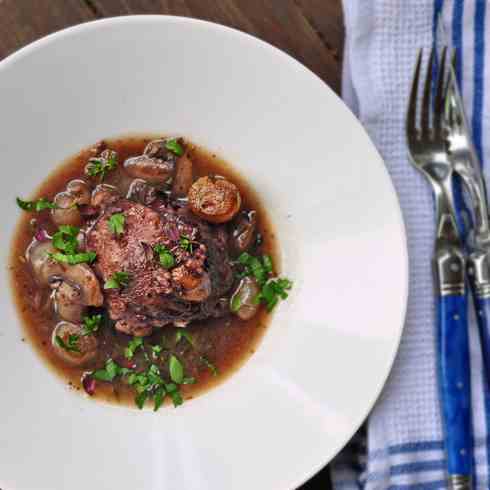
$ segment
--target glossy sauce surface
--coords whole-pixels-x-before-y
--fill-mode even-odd
[[[248,321],[242,320],[231,314],[219,319],[210,319],[193,322],[184,330],[189,333],[191,342],[182,337],[177,343],[177,332],[182,329],[168,326],[155,329],[152,335],[144,338],[144,349],[139,349],[131,361],[132,366],[142,365],[149,360],[160,367],[162,374],[168,374],[168,359],[172,354],[178,357],[184,366],[186,376],[196,378],[196,383],[183,386],[181,391],[184,399],[189,399],[222,381],[242,364],[254,351],[270,320],[270,314],[260,307],[258,314]],[[69,367],[54,353],[51,341],[52,331],[58,320],[53,311],[49,290],[40,289],[24,256],[25,251],[32,239],[35,229],[42,227],[52,234],[57,228],[51,221],[49,211],[34,214],[24,212],[19,221],[11,247],[10,271],[15,301],[26,332],[25,338],[39,353],[43,361],[52,368],[72,389],[83,392],[81,380],[84,373],[103,367],[107,357],[117,360],[123,366],[125,362],[124,351],[132,337],[115,331],[111,321],[106,318],[98,332],[99,347],[95,360],[82,367]],[[189,156],[193,163],[194,178],[210,174],[221,175],[232,182],[239,188],[242,199],[242,209],[257,211],[258,232],[262,237],[262,243],[254,250],[254,254],[268,254],[273,258],[275,274],[280,272],[279,254],[273,229],[266,212],[260,204],[260,200],[243,177],[237,173],[223,160],[201,148],[186,142]],[[65,189],[66,183],[71,179],[84,177],[84,169],[91,154],[89,147],[65,162],[46,179],[32,198],[44,197],[51,200],[59,192]],[[134,391],[122,380],[111,383],[97,382],[94,398],[113,403],[126,403],[134,407]],[[128,137],[106,141],[109,147],[117,152],[121,164],[128,157],[141,154],[146,144],[153,138],[143,137]],[[109,173],[104,182],[116,186],[122,195],[126,193],[131,180],[125,173],[120,164],[117,169]],[[163,347],[157,357],[150,348],[156,345]],[[209,361],[218,371],[213,370],[205,360]]]

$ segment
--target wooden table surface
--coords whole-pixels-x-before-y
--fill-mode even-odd
[[[342,18],[341,0],[0,0],[0,60],[26,44],[50,33],[76,24],[106,17],[134,14],[165,14],[195,17],[227,25],[252,34],[282,49],[300,61],[323,79],[335,91],[339,93],[344,32]],[[308,483],[303,486],[302,490],[331,489],[327,470],[323,470]]]

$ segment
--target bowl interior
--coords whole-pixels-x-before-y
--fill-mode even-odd
[[[224,384],[177,409],[156,414],[96,404],[68,391],[21,339],[22,333],[12,304],[5,272],[1,277],[0,368],[9,373],[4,390],[11,402],[0,404],[0,487],[19,490],[64,489],[69,481],[71,490],[92,488],[199,489],[282,489],[297,486],[331,459],[365,418],[387,377],[399,340],[405,311],[407,274],[406,247],[402,221],[395,193],[378,154],[353,116],[320,80],[288,56],[251,37],[223,27],[188,19],[165,17],[127,17],[78,26],[41,40],[0,63],[0,155],[4,174],[0,184],[4,216],[1,222],[2,260],[5,265],[18,212],[13,197],[29,195],[57,164],[83,147],[102,138],[137,132],[183,135],[224,157],[248,178],[268,208],[280,239],[284,274],[295,281],[290,300],[282,304],[256,354]]]

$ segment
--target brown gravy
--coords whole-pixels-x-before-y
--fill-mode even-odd
[[[259,313],[249,321],[243,321],[232,315],[217,319],[210,319],[193,323],[185,329],[192,336],[192,346],[185,338],[176,344],[177,328],[165,327],[158,329],[149,337],[145,337],[146,355],[152,356],[150,346],[159,344],[164,348],[160,362],[163,368],[170,354],[176,355],[185,366],[186,375],[196,377],[196,384],[182,386],[183,399],[187,400],[220,383],[242,365],[255,350],[270,320],[270,314],[260,307]],[[51,341],[52,331],[57,321],[46,292],[41,295],[30,268],[24,258],[24,253],[33,236],[32,219],[51,233],[57,229],[50,219],[49,210],[34,214],[22,212],[12,241],[10,262],[11,280],[14,299],[26,333],[26,340],[30,342],[45,362],[71,389],[83,392],[81,378],[84,372],[103,367],[105,359],[121,357],[131,337],[117,332],[107,322],[99,330],[99,351],[95,360],[83,367],[69,367],[54,353]],[[234,183],[239,188],[243,201],[242,209],[256,209],[258,220],[258,231],[262,236],[263,240],[257,253],[268,254],[273,258],[275,273],[281,272],[275,233],[259,198],[243,177],[235,172],[231,166],[217,156],[187,142],[190,147],[189,155],[194,165],[195,178],[209,174],[221,175]],[[83,177],[85,166],[90,155],[89,148],[68,159],[47,177],[32,197],[36,199],[42,197],[52,200],[57,193],[63,190],[69,180]],[[111,403],[128,405],[134,407],[134,390],[121,381],[113,383],[97,382],[94,398]],[[138,136],[107,140],[108,146],[118,152],[120,163],[130,156],[141,154],[147,142],[154,138]],[[123,193],[127,190],[130,180],[120,167],[107,175],[105,182],[117,186]],[[203,363],[202,355],[218,369],[217,376]],[[142,351],[137,356],[144,355]]]

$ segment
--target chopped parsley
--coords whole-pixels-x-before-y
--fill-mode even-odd
[[[157,357],[163,351],[163,347],[159,345],[153,345],[152,347],[151,345],[152,354]]]
[[[120,213],[114,213],[110,218],[108,222],[108,226],[111,232],[115,235],[119,236],[123,234],[124,232],[125,217],[124,214]]]
[[[156,412],[163,404],[163,403],[166,393],[165,389],[161,386],[155,390],[154,401],[154,411]]]
[[[73,254],[64,254],[59,252],[57,253],[49,253],[50,257],[58,262],[67,263],[71,265],[74,265],[82,263],[92,263],[96,258],[96,252],[85,252]]]
[[[273,266],[271,257],[267,255],[262,256],[260,259],[245,252],[238,257],[238,262],[244,270],[238,275],[239,279],[247,276],[254,277],[261,289],[260,293],[254,298],[255,304],[264,303],[268,311],[272,311],[280,299],[286,299],[288,296],[288,292],[292,287],[292,282],[286,278],[272,278],[273,270]],[[231,310],[235,312],[240,308],[241,302],[237,295],[233,299],[231,303]]]
[[[259,302],[265,303],[268,311],[272,311],[272,310],[276,305],[279,301],[279,299],[285,299],[288,297],[288,293],[286,292],[292,288],[292,283],[289,279],[283,278],[269,280],[262,288],[261,292],[254,298],[254,303],[258,304]]]
[[[171,355],[169,361],[169,369],[170,377],[173,382],[177,384],[181,384],[184,378],[184,369],[182,364],[176,356]]]
[[[234,294],[231,300],[230,307],[231,311],[235,313],[236,312],[239,310],[242,305],[242,300],[239,294]]]
[[[18,206],[22,209],[29,212],[39,212],[48,209],[54,209],[58,207],[56,204],[42,197],[36,201],[27,201],[20,199],[22,198],[17,197],[16,200]]]
[[[176,334],[175,341],[176,344],[180,342],[183,338],[184,339],[191,345],[193,345],[193,340],[191,334],[184,329],[179,329]]]
[[[175,137],[174,139],[170,139],[165,142],[165,147],[168,151],[169,150],[178,156],[182,156],[184,154],[184,150],[182,146]]]
[[[162,266],[166,269],[169,269],[175,265],[175,259],[172,253],[164,246],[160,244],[156,244],[154,248],[154,252],[159,256],[159,261]]]
[[[128,344],[124,351],[124,356],[125,354],[126,359],[131,360],[134,356],[135,353],[138,349],[143,347],[143,339],[140,337],[134,337]]]
[[[201,356],[200,359],[203,364],[212,372],[213,376],[217,376],[218,374],[218,370],[205,356]]]
[[[88,316],[84,316],[83,321],[82,335],[86,336],[95,333],[98,329],[100,325],[102,320],[102,316],[101,314],[97,314],[97,315]]]
[[[78,250],[79,243],[78,242],[77,237],[80,231],[80,228],[74,226],[64,225],[60,225],[58,231],[53,235],[52,242],[53,246],[57,249],[68,254],[75,254]]]
[[[180,246],[184,251],[189,251],[187,252],[193,253],[193,245],[191,240],[187,237],[183,235],[182,235],[179,242]]]
[[[116,272],[106,281],[104,285],[104,289],[118,289],[127,286],[129,283],[130,276],[127,272],[123,272],[119,271],[121,272]]]
[[[123,369],[111,359],[107,359],[105,367],[106,368],[97,370],[90,375],[95,379],[101,381],[111,382],[118,376],[123,374]]]
[[[83,263],[92,263],[96,258],[96,253],[91,251],[85,252],[79,252],[78,249],[79,244],[78,241],[77,236],[80,231],[79,227],[65,225],[61,225],[53,236],[52,241],[53,246],[59,251],[48,255],[55,261],[72,265]]]
[[[94,177],[100,176],[102,181],[108,172],[116,168],[117,164],[117,153],[111,150],[107,151],[107,152],[107,156],[102,156],[95,158],[90,158],[87,166],[86,171],[89,176]]]
[[[57,335],[55,336],[55,340],[58,346],[67,351],[68,352],[74,352],[79,353],[81,352],[79,347],[78,346],[78,342],[80,337],[81,336],[77,335],[70,334],[67,341],[65,342],[62,338],[61,336]]]
[[[139,373],[131,373],[128,377],[128,383],[133,386],[137,393],[135,400],[136,405],[141,409],[144,405],[147,399],[153,398],[154,402],[154,411],[157,411],[162,405],[165,397],[168,393],[175,406],[181,405],[183,401],[178,386],[174,383],[166,383],[161,376],[158,366],[152,364],[145,372]]]

